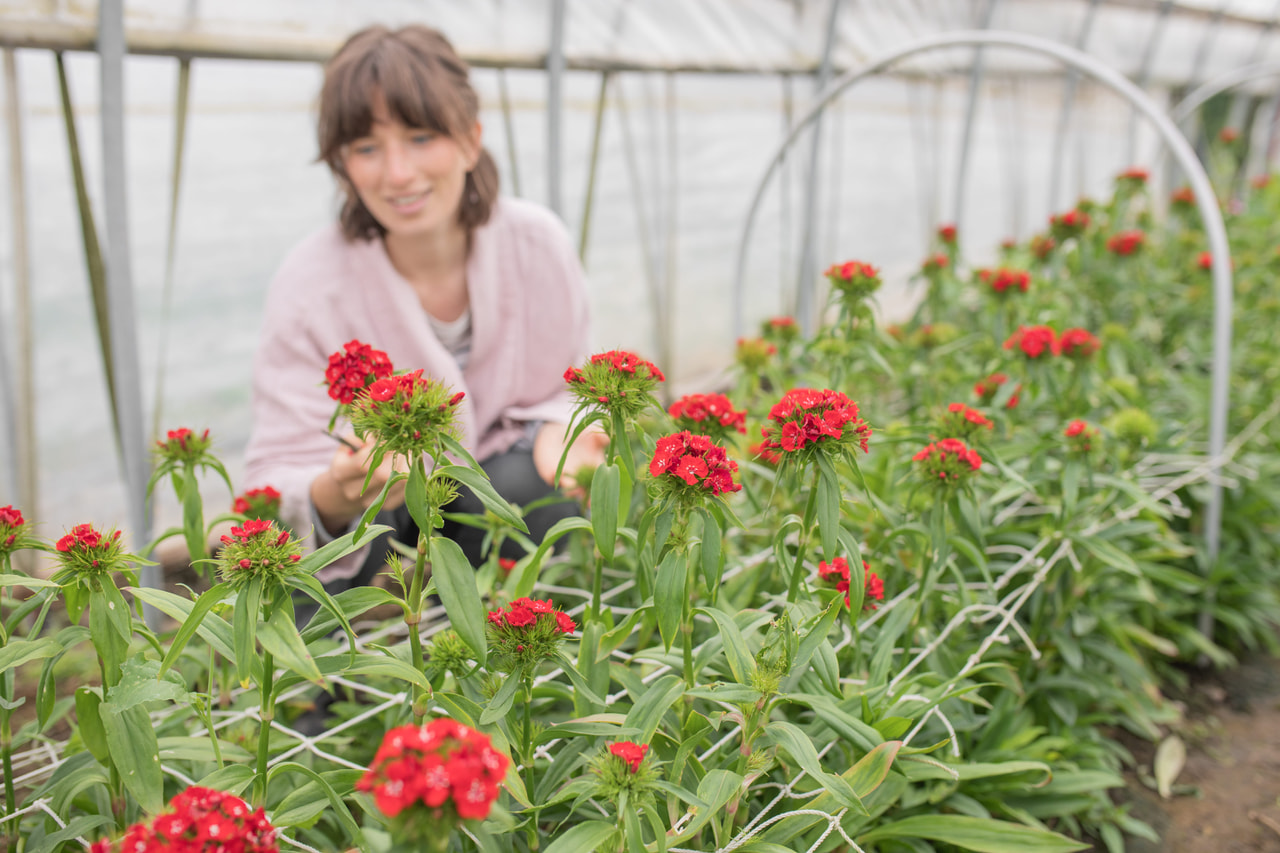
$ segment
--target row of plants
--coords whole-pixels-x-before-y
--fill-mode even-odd
[[[152,849],[277,850],[280,837],[315,850],[652,851],[680,850],[1067,851],[1153,834],[1111,797],[1128,754],[1110,734],[1118,728],[1158,740],[1179,717],[1160,689],[1199,656],[1226,665],[1240,648],[1273,644],[1280,606],[1266,578],[1275,558],[1276,368],[1268,333],[1279,188],[1265,183],[1230,218],[1239,295],[1232,435],[1223,546],[1210,561],[1200,529],[1209,353],[1209,285],[1202,236],[1183,191],[1157,227],[1143,171],[1129,170],[1107,202],[1083,202],[989,269],[965,269],[950,227],[920,271],[925,298],[909,323],[881,328],[871,307],[881,276],[861,260],[832,266],[829,320],[811,339],[780,317],[740,344],[731,393],[686,396],[665,411],[655,402],[663,371],[634,353],[607,351],[565,371],[579,404],[573,430],[597,426],[611,434],[607,463],[576,478],[589,490],[585,515],[559,523],[537,547],[458,439],[452,411],[461,397],[417,372],[398,373],[374,343],[350,342],[326,372],[336,418],[407,464],[352,532],[310,554],[276,516],[278,496],[268,488],[236,497],[232,512],[207,519],[201,474],[227,479],[206,435],[179,428],[159,444],[153,485],[175,489],[184,523],[159,538],[182,537],[210,576],[187,595],[138,587],[135,571],[156,542],[131,553],[120,534],[85,524],[46,542],[15,507],[0,508],[0,737],[9,851]],[[401,482],[421,539],[388,562],[388,584],[327,595],[313,573],[382,534],[374,512]],[[460,487],[484,501],[491,556],[477,571],[439,530]],[[291,729],[312,695],[339,682],[360,687],[333,705],[329,732],[310,740]],[[14,553],[47,550],[60,568],[46,580],[16,572]],[[52,771],[17,781],[13,761],[42,749],[57,756]],[[97,671],[77,687],[61,676],[68,663],[90,655]],[[381,606],[395,610],[398,633],[360,622]],[[513,563],[497,556],[502,541],[526,542],[527,555]],[[159,631],[142,620],[143,603],[168,617]],[[1214,616],[1211,637],[1195,629],[1203,609]],[[234,523],[210,555],[211,530]],[[299,627],[298,612],[309,601],[319,609]]]

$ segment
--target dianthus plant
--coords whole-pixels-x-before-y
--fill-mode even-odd
[[[202,469],[216,472],[234,494],[230,479],[223,465],[211,452],[212,443],[207,429],[199,433],[185,427],[167,431],[165,439],[156,441],[154,452],[157,462],[149,481],[147,489],[148,496],[159,481],[168,476],[183,511],[183,527],[165,531],[151,547],[169,537],[180,534],[185,538],[191,562],[196,563],[206,556],[208,539],[203,517],[203,509],[197,474]]]

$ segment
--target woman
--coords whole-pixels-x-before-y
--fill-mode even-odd
[[[522,505],[550,493],[572,406],[561,378],[566,366],[581,363],[589,345],[587,301],[583,274],[563,225],[548,211],[526,202],[498,197],[497,167],[483,146],[476,94],[468,81],[468,68],[441,33],[419,25],[392,31],[378,25],[354,34],[328,63],[320,99],[318,130],[320,158],[329,165],[344,196],[339,222],[306,238],[290,253],[271,284],[254,372],[253,427],[246,456],[248,485],[272,485],[282,493],[282,516],[299,534],[312,530],[321,544],[351,528],[394,471],[388,458],[364,485],[372,444],[350,451],[325,434],[333,405],[322,383],[328,356],[355,338],[387,352],[397,370],[423,369],[425,375],[467,393],[458,410],[465,444],[481,462],[501,495]],[[368,581],[381,567],[386,545],[334,564],[319,574],[332,591]],[[565,471],[602,462],[605,436],[585,433],[570,451]],[[380,521],[393,524],[408,542],[417,539],[401,493],[391,495]],[[526,520],[535,539],[573,508],[563,503],[532,511]],[[482,531],[452,523],[444,530],[478,564]],[[465,492],[448,511],[480,512],[480,502]]]

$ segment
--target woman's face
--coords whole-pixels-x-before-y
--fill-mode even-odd
[[[345,145],[342,154],[343,164],[351,185],[369,212],[394,237],[421,236],[455,227],[467,172],[474,167],[480,151],[480,125],[475,124],[471,138],[462,141],[424,129],[408,127],[391,116],[383,99],[379,96],[373,110],[374,119],[368,135]]]

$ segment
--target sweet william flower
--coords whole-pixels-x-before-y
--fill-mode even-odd
[[[1050,230],[1054,238],[1060,241],[1079,236],[1088,227],[1090,220],[1089,214],[1079,207],[1050,217]]]
[[[654,364],[630,351],[614,350],[592,355],[581,368],[569,367],[563,375],[571,393],[578,399],[580,407],[593,408],[605,414],[617,413],[625,420],[633,419],[650,406],[658,406],[654,394],[659,384],[665,381],[665,374]]]
[[[553,657],[559,649],[564,637],[578,628],[572,618],[558,609],[551,600],[537,600],[523,597],[516,599],[506,608],[489,611],[486,626],[490,654],[496,668],[508,672],[534,666],[541,661]]]
[[[800,334],[799,326],[793,317],[787,316],[780,316],[767,319],[761,324],[761,336],[766,339],[787,343],[797,339]]]
[[[1000,267],[995,269],[980,269],[977,274],[980,280],[989,286],[997,294],[1002,296],[1012,291],[1027,292],[1030,284],[1030,275],[1027,271],[1014,268]]]
[[[974,384],[974,393],[983,404],[990,403],[1001,387],[1009,380],[1007,374],[996,372]],[[1005,404],[1005,409],[1013,409],[1019,404],[1020,383]]]
[[[1145,186],[1149,178],[1149,174],[1147,170],[1143,168],[1134,166],[1117,175],[1116,180],[1118,187],[1124,189],[1135,189]]]
[[[173,463],[198,463],[206,461],[211,444],[208,428],[199,434],[186,427],[166,431],[166,439],[156,441],[156,452],[163,460]]]
[[[369,344],[354,339],[344,344],[342,349],[330,355],[325,377],[329,396],[340,404],[348,405],[371,384],[377,380],[392,375],[394,367],[386,353],[372,348]]]
[[[1044,261],[1051,255],[1057,244],[1053,237],[1046,235],[1036,235],[1031,238],[1029,245],[1030,249],[1037,259]]]
[[[1171,204],[1174,208],[1184,212],[1194,208],[1196,201],[1194,192],[1190,186],[1183,186],[1174,190],[1170,197]]]
[[[0,563],[17,550],[30,547],[32,541],[30,534],[30,525],[24,518],[21,511],[10,505],[0,507]]]
[[[1092,451],[1099,440],[1099,433],[1097,429],[1083,420],[1075,419],[1070,422],[1062,433],[1067,440],[1069,448],[1074,452],[1082,454],[1087,454]]]
[[[248,519],[242,526],[231,526],[230,535],[221,536],[222,548],[216,560],[222,580],[239,585],[256,576],[275,579],[299,571],[297,565],[301,560],[301,543],[291,537],[290,533],[277,527],[274,522],[264,519]]]
[[[625,741],[612,744],[608,747],[610,754],[619,758],[626,764],[630,772],[634,774],[638,771],[649,749],[649,744],[637,744],[633,742]]]
[[[860,416],[857,404],[840,391],[801,388],[788,391],[770,411],[769,424],[761,430],[769,449],[785,456],[796,454],[805,455],[815,452],[835,452],[856,446],[866,453],[872,429]]]
[[[650,745],[625,741],[612,744],[596,753],[589,765],[596,781],[595,795],[618,804],[625,793],[630,807],[639,807],[654,801],[659,774],[655,759],[650,753]]]
[[[757,373],[765,368],[777,351],[776,346],[763,338],[738,338],[736,345],[735,360],[746,371],[750,373]]]
[[[649,466],[649,472],[658,488],[685,502],[698,502],[708,493],[713,496],[740,491],[742,487],[732,479],[738,468],[737,463],[729,459],[724,448],[716,444],[708,436],[693,434],[686,430],[659,439]]]
[[[55,549],[63,570],[81,576],[106,574],[117,571],[128,571],[131,555],[124,553],[120,540],[122,535],[119,530],[100,531],[86,523],[75,526],[55,543]]]
[[[941,243],[950,246],[955,246],[957,239],[957,227],[953,224],[943,224],[938,227],[937,232],[937,236]]]
[[[179,853],[279,853],[275,829],[266,818],[262,808],[252,809],[240,798],[228,793],[192,785],[173,799],[168,810],[147,821],[136,823],[127,829],[122,839],[115,845],[103,838],[91,844],[90,853],[159,853],[164,850]]]
[[[1109,251],[1118,256],[1125,257],[1133,255],[1143,247],[1145,240],[1145,234],[1142,230],[1132,229],[1119,232],[1111,236],[1108,240],[1106,246]]]
[[[273,487],[268,485],[260,488],[250,489],[234,499],[232,509],[236,513],[254,518],[276,518],[280,510],[282,494]]]
[[[439,456],[441,436],[459,437],[460,430],[457,421],[457,407],[464,397],[464,393],[454,393],[448,386],[425,377],[421,369],[403,374],[394,374],[374,380],[362,395],[357,396],[347,411],[352,428],[362,440],[374,435],[379,449],[411,460],[422,455]]]
[[[926,277],[931,279],[937,277],[950,266],[950,259],[947,254],[940,253],[936,253],[926,258],[921,267],[921,271]]]
[[[735,432],[746,434],[745,422],[746,412],[734,408],[730,400],[721,393],[684,395],[669,407],[668,412],[679,429],[708,436],[715,440],[723,442]]]
[[[839,592],[844,593],[845,608],[851,608],[851,574],[846,557],[836,557],[829,564],[825,561],[820,562],[818,568],[820,580],[835,588]],[[864,576],[864,587],[863,610],[877,610],[876,601],[883,601],[884,595],[883,581],[870,568],[869,564],[863,560]]]
[[[982,413],[960,402],[953,402],[948,405],[947,410],[940,419],[940,430],[943,434],[963,438],[967,438],[984,429],[990,430],[994,428],[994,423]]]
[[[966,481],[980,470],[982,465],[982,458],[976,451],[969,448],[962,440],[954,438],[944,438],[925,447],[912,458],[918,465],[918,469],[927,481],[946,487],[956,486]]]
[[[1089,331],[1079,328],[1072,328],[1064,331],[1058,341],[1061,354],[1079,360],[1086,360],[1092,357],[1101,347],[1101,341]]]
[[[1060,354],[1060,343],[1054,330],[1048,326],[1021,326],[1004,343],[1004,348],[1010,350],[1017,348],[1029,359],[1034,360],[1049,356],[1054,356]]]
[[[880,288],[882,283],[878,269],[870,264],[852,259],[841,264],[835,264],[828,268],[824,274],[834,288],[841,296],[846,305],[856,305]]]

